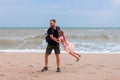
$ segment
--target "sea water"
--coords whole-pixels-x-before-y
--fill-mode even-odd
[[[75,51],[81,53],[103,53],[116,52],[114,53],[120,52],[120,29],[118,28],[61,28],[65,33],[66,38],[67,36],[68,41],[74,44],[75,46],[74,52]],[[1,28],[0,31],[0,52],[43,52],[44,54],[47,44],[45,40],[45,34],[47,30],[47,28]],[[61,51],[64,52],[62,45],[61,46]]]

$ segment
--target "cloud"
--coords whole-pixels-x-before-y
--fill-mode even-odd
[[[8,24],[8,26],[13,26],[14,22],[18,23],[14,26],[18,26],[22,24],[21,23],[24,25],[34,25],[38,26],[42,24],[46,24],[46,21],[50,19],[51,18],[56,18],[60,24],[62,24],[66,26],[68,25],[78,26],[82,24],[82,26],[89,26],[90,23],[92,27],[94,24],[98,25],[102,25],[111,24],[113,20],[115,23],[119,25],[119,22],[117,23],[116,20],[119,21],[120,16],[119,15],[120,11],[119,10],[120,0],[70,0],[72,1],[64,0],[57,0],[59,1],[53,0],[0,0],[0,24],[3,24],[3,27],[7,22]]]
[[[82,15],[91,16],[98,17],[109,18],[114,17],[114,12],[110,11],[100,10],[96,10],[92,11],[74,11],[73,13],[77,15]]]
[[[0,0],[0,3],[5,3],[14,2],[18,0]]]
[[[120,5],[120,0],[114,0],[115,3],[119,5]]]

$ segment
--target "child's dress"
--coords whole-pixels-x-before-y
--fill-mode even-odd
[[[71,43],[69,42],[65,39],[64,38],[62,35],[61,37],[59,37],[60,42],[61,41],[65,51],[69,53],[72,51],[73,51],[73,50],[75,46]]]

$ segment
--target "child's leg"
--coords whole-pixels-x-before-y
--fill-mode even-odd
[[[66,52],[67,52],[78,60],[76,61],[79,61],[79,56],[74,53],[69,47],[70,46],[64,48]]]
[[[70,53],[69,51],[69,54],[76,58],[78,58],[78,56],[71,51]]]
[[[73,51],[72,53],[76,54],[77,56],[81,57],[81,55]]]
[[[69,53],[69,54],[76,58],[76,62],[77,62],[81,59],[78,58],[80,57],[78,56],[74,53],[72,51],[70,52]]]

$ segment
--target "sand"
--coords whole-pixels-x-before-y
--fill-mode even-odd
[[[68,54],[61,54],[61,68],[62,72],[58,73],[54,71],[56,71],[56,64],[55,55],[53,54],[49,56],[49,71],[43,72],[39,71],[44,67],[44,54],[40,53],[0,53],[0,80],[120,80],[120,54],[85,54],[81,54],[82,56],[79,62],[77,64],[76,61],[73,57]]]

